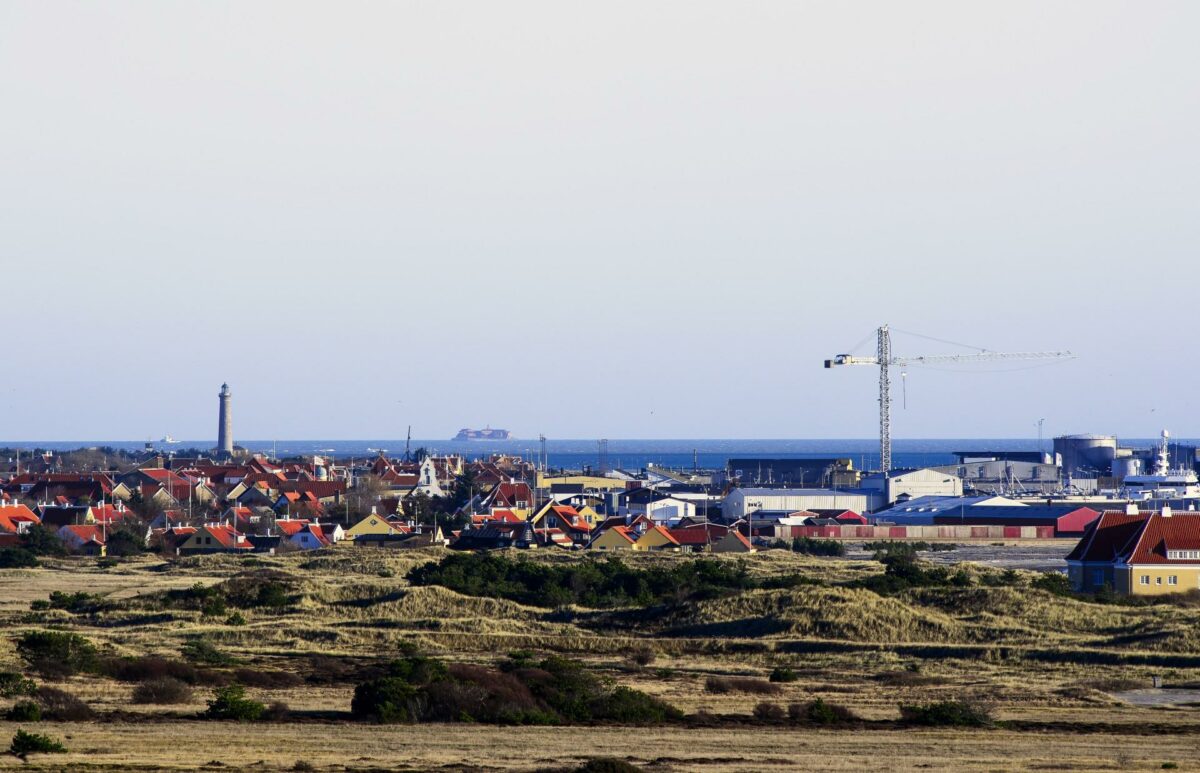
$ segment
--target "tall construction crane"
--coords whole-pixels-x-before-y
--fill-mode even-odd
[[[879,368],[880,468],[885,474],[891,470],[891,448],[890,415],[891,394],[890,367],[943,363],[957,363],[996,360],[1037,360],[1070,359],[1075,356],[1069,351],[1043,352],[995,352],[984,350],[977,353],[893,357],[889,325],[884,325],[877,329],[877,352],[875,357],[860,357],[847,354],[840,354],[824,362],[824,368],[847,365],[873,365]]]

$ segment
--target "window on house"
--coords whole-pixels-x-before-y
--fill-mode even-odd
[[[1104,574],[1103,570],[1094,570],[1092,577],[1092,584],[1096,586],[1102,586],[1104,583]]]
[[[1141,585],[1150,585],[1150,578],[1146,575],[1141,575],[1139,581]]]
[[[1162,577],[1160,576],[1155,578],[1155,584],[1158,585],[1162,585]]]
[[[1168,577],[1168,585],[1178,585],[1178,577],[1173,575]]]

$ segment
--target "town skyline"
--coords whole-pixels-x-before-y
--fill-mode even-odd
[[[6,361],[77,377],[11,379],[0,395],[1,434],[16,438],[210,436],[212,389],[226,379],[237,389],[241,436],[350,437],[401,435],[409,423],[434,436],[485,423],[564,437],[871,437],[876,422],[871,372],[823,372],[820,365],[882,324],[999,351],[1070,349],[1079,359],[1039,370],[958,374],[910,369],[906,410],[896,387],[895,436],[1025,436],[1039,417],[1058,430],[1152,435],[1162,426],[1200,436],[1184,383],[1199,374],[1178,350],[1191,290],[1181,278],[1200,244],[1199,70],[1191,65],[1200,7],[1188,3],[1055,5],[930,3],[920,11],[880,3],[872,12],[815,3],[657,5],[621,3],[570,10],[550,2],[501,7],[260,5],[112,4],[5,3],[0,9],[0,96],[11,119],[0,128],[5,317],[18,323]],[[896,333],[898,354],[964,350]]]

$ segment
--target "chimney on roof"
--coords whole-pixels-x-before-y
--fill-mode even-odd
[[[1165,518],[1170,518],[1173,514],[1171,507],[1168,505],[1164,505],[1161,509],[1161,516]]]
[[[1126,505],[1125,513],[1128,515],[1138,515],[1139,511],[1137,503],[1131,502]]]

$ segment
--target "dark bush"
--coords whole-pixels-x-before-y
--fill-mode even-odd
[[[779,721],[783,719],[785,715],[784,709],[777,704],[766,702],[760,702],[753,708],[753,716],[757,719],[764,721]]]
[[[918,670],[905,669],[901,670],[882,672],[874,676],[876,680],[884,684],[896,686],[923,686],[941,684],[944,680],[938,677],[923,674]]]
[[[644,769],[622,760],[611,758],[594,758],[587,761],[577,768],[575,773],[644,773]]]
[[[797,681],[799,678],[795,671],[787,667],[775,667],[769,675],[769,681],[775,683],[789,683]]]
[[[190,639],[183,644],[182,651],[185,657],[190,661],[210,665],[231,665],[235,662],[233,658],[220,650],[213,644],[205,639],[197,637]]]
[[[1066,575],[1058,572],[1045,572],[1040,575],[1031,582],[1031,587],[1049,592],[1055,595],[1062,596],[1068,596],[1073,592],[1070,580]]]
[[[246,697],[244,688],[237,684],[230,684],[215,691],[213,700],[208,701],[208,708],[204,715],[210,719],[244,721],[253,721],[259,719],[265,711],[265,706],[261,703]]]
[[[973,727],[990,726],[993,721],[990,711],[984,706],[972,702],[952,700],[910,705],[903,704],[899,707],[902,720],[911,724],[934,726],[954,726]]]
[[[769,695],[781,693],[781,687],[777,684],[761,679],[742,677],[727,677],[711,676],[706,679],[705,686],[706,691],[719,694],[734,692]]]
[[[197,669],[189,663],[157,656],[139,656],[141,657],[110,658],[103,661],[100,668],[101,672],[119,681],[126,682],[140,682],[170,678],[190,684],[195,684],[198,679]]]
[[[412,655],[388,664],[388,675],[400,678],[413,685],[424,685],[447,678],[448,672],[447,666],[441,661],[421,655]]]
[[[94,718],[95,714],[89,706],[76,696],[63,690],[46,686],[42,686],[37,689],[34,697],[42,709],[43,718],[58,721],[86,721]]]
[[[30,679],[19,673],[13,672],[0,672],[0,697],[9,698],[32,695],[36,689],[36,684]]]
[[[618,686],[609,693],[595,700],[591,708],[592,714],[598,719],[632,725],[660,724],[669,719],[676,719],[681,716],[678,710],[661,700],[645,693],[628,687]]]
[[[245,617],[239,612],[234,612],[233,614],[229,615],[225,621],[225,624],[231,626],[244,626],[247,622]]]
[[[393,676],[371,680],[357,686],[351,703],[351,712],[354,717],[361,720],[387,724],[402,723],[410,723],[418,721],[424,711],[424,702],[417,689],[405,679]]]
[[[656,655],[654,651],[647,647],[641,647],[633,650],[628,653],[628,658],[631,663],[639,667],[645,667],[650,665],[654,662]]]
[[[92,671],[98,664],[95,648],[89,640],[76,634],[57,631],[28,631],[23,634],[17,643],[20,653],[33,668],[47,678],[62,678],[76,673]]]
[[[193,689],[189,684],[168,676],[164,676],[139,683],[132,693],[132,702],[136,704],[152,704],[163,705],[189,703],[193,697]]]
[[[827,702],[820,698],[809,702],[789,704],[788,715],[791,721],[816,724],[837,724],[852,721],[857,719],[856,715],[846,707]]]
[[[62,610],[77,614],[93,613],[102,609],[104,605],[100,597],[85,592],[65,593],[58,591],[52,591],[46,601],[35,601],[31,603],[31,609],[38,610],[53,609]]]
[[[552,565],[513,559],[497,554],[460,553],[446,557],[441,562],[421,565],[406,575],[413,585],[440,585],[467,595],[513,599],[522,603],[551,608],[572,604],[595,608],[672,603],[695,598],[711,598],[736,591],[764,586],[765,581],[751,577],[746,563],[699,559],[663,567],[631,568],[614,556],[586,560],[575,564]]]
[[[304,680],[297,675],[287,671],[244,668],[239,668],[233,671],[233,677],[236,682],[248,687],[273,690],[278,689],[288,689],[302,685]]]
[[[121,527],[107,534],[106,551],[108,557],[121,557],[138,555],[145,552],[147,548],[144,537],[127,527]]]
[[[10,744],[9,753],[23,759],[30,753],[66,753],[66,749],[61,743],[45,735],[31,733],[18,729]]]
[[[0,549],[0,569],[29,568],[36,568],[39,564],[37,558],[33,552],[23,548],[16,548],[6,547]]]
[[[281,722],[286,720],[290,715],[290,708],[287,703],[280,701],[274,701],[268,705],[262,717],[265,720],[275,722]]]
[[[227,608],[225,599],[220,596],[213,596],[204,600],[201,605],[200,611],[203,617],[220,617],[227,615]]]
[[[844,556],[846,552],[845,546],[840,540],[826,539],[816,539],[804,537],[797,537],[792,540],[790,547],[793,552],[803,554],[827,556]]]
[[[506,724],[543,724],[605,722],[648,724],[681,717],[677,709],[653,697],[629,688],[612,686],[587,670],[581,663],[561,657],[549,657],[533,665],[527,657],[509,658],[500,670],[469,664],[446,665],[436,660],[416,655],[392,663],[386,676],[371,679],[357,686],[351,708],[355,718],[378,722],[444,721],[449,722],[490,722]]]
[[[929,565],[917,560],[913,549],[896,547],[905,543],[896,543],[886,551],[877,552],[876,557],[885,567],[884,573],[849,582],[850,587],[862,587],[873,591],[881,595],[893,595],[909,588],[924,587],[969,587],[972,583],[970,575],[963,569],[952,571],[946,567]]]
[[[37,556],[65,556],[67,552],[65,545],[54,530],[41,524],[34,524],[20,538],[21,548]]]
[[[15,722],[36,722],[42,719],[41,707],[35,702],[26,700],[15,703],[8,711],[5,716],[8,721]]]

